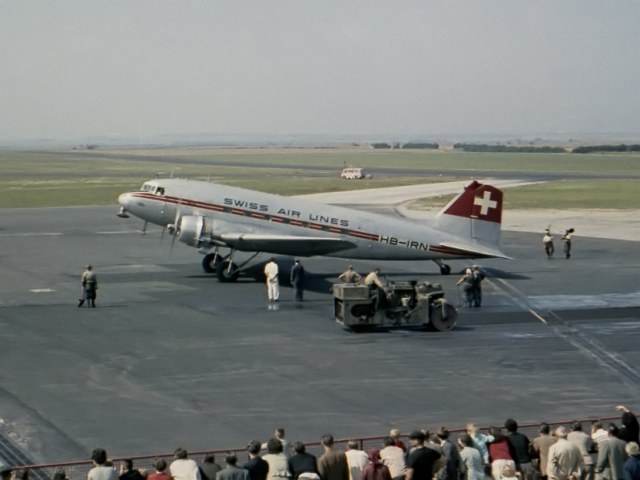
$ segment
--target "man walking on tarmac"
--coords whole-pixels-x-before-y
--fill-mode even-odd
[[[553,255],[554,251],[553,236],[551,235],[550,230],[551,229],[547,228],[543,237],[543,243],[546,254],[549,260]]]

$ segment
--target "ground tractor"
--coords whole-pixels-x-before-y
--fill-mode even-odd
[[[399,328],[420,327],[437,331],[449,331],[457,324],[457,312],[454,306],[448,303],[444,297],[444,292],[441,285],[427,282],[405,281],[388,281],[387,286],[387,296],[381,295],[378,302],[376,292],[372,292],[368,286],[349,284],[337,284],[333,286],[334,306],[334,314],[336,321],[352,331],[363,331],[390,328]]]

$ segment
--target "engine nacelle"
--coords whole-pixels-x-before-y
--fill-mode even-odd
[[[214,242],[212,237],[213,231],[213,221],[202,216],[185,216],[180,219],[178,227],[178,239],[182,242],[190,246],[198,248],[205,247],[211,247]]]

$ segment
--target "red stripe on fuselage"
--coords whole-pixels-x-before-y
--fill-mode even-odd
[[[135,198],[139,198],[193,208],[226,213],[242,216],[248,216],[256,219],[308,229],[323,231],[372,241],[379,242],[381,238],[379,234],[371,233],[358,230],[344,229],[322,224],[307,222],[277,215],[265,214],[243,209],[199,201],[191,200],[177,197],[157,195],[145,192],[136,192],[131,195]],[[430,245],[426,251],[444,255],[461,256],[468,256],[469,252],[466,252],[456,249],[434,245]]]

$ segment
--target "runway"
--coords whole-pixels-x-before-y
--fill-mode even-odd
[[[0,339],[2,343],[0,383],[1,432],[12,436],[36,463],[85,459],[94,447],[104,446],[112,456],[166,453],[181,445],[190,450],[244,446],[249,439],[266,440],[276,426],[286,427],[288,439],[314,440],[327,431],[337,436],[385,434],[391,426],[407,432],[418,427],[461,426],[471,419],[480,424],[502,424],[509,415],[522,422],[616,415],[613,406],[627,403],[632,409],[640,391],[640,322],[637,243],[576,236],[572,259],[545,259],[538,234],[505,231],[502,249],[516,260],[485,260],[484,307],[476,311],[460,310],[459,327],[449,333],[403,332],[352,334],[334,323],[329,287],[348,262],[322,258],[302,259],[310,278],[303,308],[296,308],[291,289],[284,288],[278,310],[268,310],[264,285],[243,277],[235,284],[223,284],[201,271],[199,253],[167,237],[161,243],[159,228],[140,235],[141,221],[117,219],[115,207],[100,207],[0,210]],[[458,303],[457,278],[468,262],[451,262],[455,274],[442,278],[433,262],[385,262],[380,265],[389,278],[424,279],[443,285],[450,300]],[[76,308],[84,264],[93,263],[100,282],[97,309]],[[355,264],[362,274],[376,265],[366,261]],[[291,259],[280,258],[281,270],[288,270]]]

